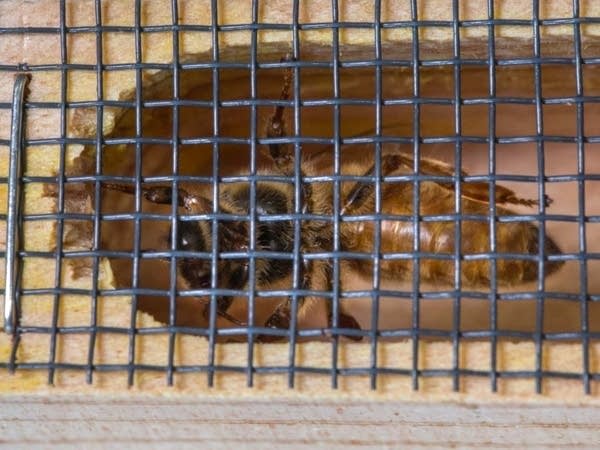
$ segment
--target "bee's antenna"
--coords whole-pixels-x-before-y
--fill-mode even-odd
[[[128,194],[135,195],[135,187],[132,185],[123,184],[111,183],[103,183],[102,186],[103,188],[115,191],[123,192]]]
[[[224,311],[217,311],[217,315],[218,315],[240,327],[246,327],[248,324],[241,321]]]
[[[283,118],[283,114],[285,106],[281,105],[277,105],[275,108],[275,112],[271,118],[268,131],[269,137],[281,137],[285,132],[285,124]],[[280,94],[280,101],[289,101],[291,84],[292,82],[293,72],[291,67],[287,67],[285,70],[282,90]],[[282,63],[292,61],[293,59],[289,54],[279,60]]]

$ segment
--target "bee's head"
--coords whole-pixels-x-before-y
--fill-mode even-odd
[[[176,237],[176,249],[180,251],[205,253],[210,251],[211,247],[210,238],[210,230],[202,230],[206,227],[199,221],[188,221],[180,220],[177,222]],[[210,287],[211,274],[210,259],[199,255],[197,256],[192,255],[177,259],[177,263],[179,274],[189,289],[201,289]],[[169,234],[169,248],[171,245],[171,241],[172,231]]]
[[[211,275],[213,244],[213,220],[179,220],[177,225],[176,246],[177,250],[204,254],[186,256],[178,260],[178,269],[181,276],[190,289],[200,289],[209,288],[211,284]],[[230,258],[222,253],[242,253],[248,251],[248,226],[246,222],[232,221],[220,221],[218,225],[217,268],[218,281],[219,286],[234,289],[241,289],[246,285],[248,277],[248,259]]]

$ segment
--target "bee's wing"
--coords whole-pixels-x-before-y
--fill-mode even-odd
[[[442,161],[431,158],[421,157],[419,161],[419,173],[423,175],[436,176],[452,177],[456,176],[456,172],[455,167]],[[518,197],[514,191],[502,185],[495,184],[495,200],[498,205],[521,205],[529,207],[539,204],[537,200]],[[490,199],[489,182],[461,182],[461,196],[478,202],[489,203]],[[310,153],[310,160],[314,163],[329,170],[333,165],[332,158],[333,156],[331,147],[322,147]],[[398,151],[393,153],[396,158],[409,173],[414,169],[414,158],[408,153]],[[445,189],[454,192],[455,188],[454,182],[432,181]],[[470,175],[462,169],[459,176],[464,177]],[[550,204],[550,198],[545,198],[546,205]]]
[[[475,201],[489,203],[490,199],[489,183],[485,182],[461,182],[461,195]],[[432,175],[455,176],[455,171],[454,167],[441,161],[430,158],[421,158],[419,163],[420,173],[427,175]],[[496,183],[495,188],[495,200],[497,204],[505,204],[522,205],[530,207],[539,203],[534,199],[527,199],[518,197],[514,191]],[[441,186],[454,191],[454,183],[436,182]],[[406,164],[412,166],[413,159],[408,155],[403,154],[402,157],[406,159]],[[468,176],[467,172],[460,170],[461,177]],[[547,204],[550,199],[545,199]]]

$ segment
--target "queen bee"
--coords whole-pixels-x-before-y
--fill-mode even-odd
[[[219,184],[218,213],[238,217],[255,212],[255,217],[247,220],[220,220],[215,234],[212,220],[176,220],[175,249],[190,254],[177,258],[178,288],[194,290],[215,288],[258,292],[291,290],[294,274],[297,281],[296,287],[308,295],[297,296],[287,295],[271,297],[263,327],[273,329],[288,329],[294,317],[300,322],[312,314],[324,314],[328,325],[348,330],[360,330],[358,320],[342,310],[333,314],[331,295],[318,295],[333,292],[334,213],[339,212],[339,251],[355,256],[339,259],[340,271],[366,278],[373,277],[373,255],[412,254],[416,240],[422,256],[418,260],[419,282],[452,288],[455,283],[456,225],[454,168],[438,160],[427,158],[419,159],[419,174],[438,177],[445,181],[422,181],[418,182],[419,212],[414,211],[414,181],[380,181],[378,191],[373,180],[376,174],[375,164],[358,159],[341,162],[340,172],[347,180],[341,179],[337,198],[334,181],[308,182],[305,178],[334,174],[333,163],[322,156],[328,149],[317,156],[305,157],[296,168],[293,145],[273,143],[263,148],[269,162],[258,174],[258,180],[252,187],[249,181]],[[539,279],[539,265],[536,256],[562,253],[554,241],[546,235],[541,243],[539,228],[532,221],[496,222],[496,282],[498,286],[513,286]],[[490,253],[489,182],[462,183],[460,190],[460,232],[460,255]],[[183,215],[211,215],[214,206],[205,190],[196,185],[182,183],[175,194],[171,185],[142,185],[141,192],[147,201],[159,204],[177,204]],[[460,261],[461,287],[469,289],[490,288],[491,258]],[[380,177],[414,176],[415,161],[411,155],[398,152],[383,152],[379,166]],[[413,280],[415,265],[413,258],[379,258],[379,274],[382,280],[404,282]],[[535,206],[538,201],[521,198],[508,188],[495,185],[496,215],[514,215],[510,205]],[[247,318],[229,314],[235,296],[218,296],[214,305],[217,315],[238,326],[248,326]],[[268,121],[265,134],[270,138],[284,138],[287,134],[283,106],[277,106]],[[193,253],[210,253],[215,246],[219,253],[259,253],[250,264],[250,258],[217,258],[217,283],[212,285],[212,258],[194,256]],[[300,210],[307,218],[301,218],[298,234],[294,219],[296,192],[294,179],[300,179]],[[280,100],[289,100],[292,72],[286,69]],[[106,189],[136,194],[131,185],[104,183]],[[563,262],[545,261],[543,278],[558,270]],[[380,196],[380,220],[369,220],[368,216],[375,216],[377,191]],[[260,176],[281,176],[284,181],[260,181]],[[204,314],[209,317],[211,303],[205,299]],[[272,340],[273,334],[258,335],[257,340]],[[415,227],[415,216],[419,218],[442,217],[438,220],[420,220]],[[359,220],[345,220],[353,216],[367,217]],[[351,337],[360,338],[360,333],[350,333]],[[379,249],[373,246],[378,235]],[[299,256],[295,270],[294,255]],[[345,290],[342,280],[338,290]]]

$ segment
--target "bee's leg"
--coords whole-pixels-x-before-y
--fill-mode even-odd
[[[293,300],[292,297],[288,297],[280,303],[273,313],[267,320],[264,325],[266,328],[285,329],[289,329],[291,324]],[[307,290],[311,284],[311,277],[312,261],[305,260],[301,266],[301,272],[302,282],[300,288],[302,290]],[[257,339],[258,342],[272,342],[282,340],[285,338],[281,336],[265,335],[260,335]],[[305,303],[305,297],[297,297],[297,313],[301,311]]]
[[[291,321],[291,310],[292,300],[288,299],[279,305],[273,314],[269,318],[265,324],[265,327],[281,329],[289,329]],[[359,324],[353,316],[339,312],[337,328],[344,329],[351,329],[360,330],[361,328]],[[281,336],[275,336],[261,335],[258,340],[260,342],[273,342],[283,339]],[[333,315],[329,306],[328,308],[328,326],[333,327]],[[301,314],[301,309],[308,303],[303,300],[299,300],[298,314]],[[353,340],[358,341],[362,340],[362,336],[344,336]],[[328,305],[332,304],[328,301],[326,301]]]
[[[291,177],[296,175],[296,170],[294,158],[294,145],[287,143],[273,143],[269,145],[269,155],[279,172],[283,175]],[[284,106],[278,105],[270,119],[267,126],[267,137],[272,138],[281,138],[287,135],[284,114]],[[283,87],[280,96],[280,100],[285,101],[289,100],[293,74],[292,67],[285,68]],[[308,207],[307,203],[312,197],[312,186],[308,183],[302,183],[302,210],[305,211]],[[281,59],[281,62],[293,61],[293,58],[289,54]],[[304,172],[301,166],[299,176],[304,176]]]
[[[353,316],[339,312],[338,317],[338,328],[344,329],[348,329],[361,330],[360,324],[357,321]],[[362,336],[346,335],[342,335],[345,337],[352,340],[356,341],[360,341],[364,338]],[[329,320],[329,326],[331,327],[333,323],[333,318],[330,313]]]
[[[285,329],[289,327],[291,320],[291,310],[292,300],[287,298],[284,302],[280,303],[276,309],[266,322],[264,327],[270,328]],[[279,339],[278,336],[274,338]]]
[[[243,327],[247,326],[247,323],[240,320],[236,318],[227,312],[233,301],[232,297],[216,297],[216,314],[226,320],[238,326]],[[203,311],[203,315],[204,319],[208,320],[210,316],[210,302],[205,304]]]
[[[227,311],[231,302],[226,302],[226,305],[220,303],[223,298],[217,298],[217,315],[232,323],[237,326],[242,327],[247,327],[248,323],[240,320],[231,315]],[[204,312],[207,319],[211,308],[207,307]]]
[[[341,312],[338,307],[337,322],[337,329],[346,329],[361,330],[360,324],[358,322],[353,316]],[[322,270],[324,270],[326,274],[327,292],[333,292],[331,264],[327,264]],[[333,306],[333,299],[326,301],[327,309],[328,325],[331,329],[334,323]],[[355,341],[361,341],[363,336],[346,335],[342,335],[342,336]]]
[[[332,292],[331,273],[329,264],[322,262],[322,263],[306,260],[303,265],[303,281],[301,289],[306,290],[310,289],[313,284],[312,274],[316,271],[322,271],[324,276],[325,284],[325,288],[328,292]],[[289,329],[292,315],[292,298],[288,298],[281,303],[265,323],[265,327],[283,329]],[[361,330],[360,326],[354,317],[338,311],[337,328],[344,329],[352,329]],[[304,308],[310,308],[310,302],[303,297],[298,298],[297,316],[302,316]],[[333,323],[332,302],[329,300],[322,300],[326,302],[328,327],[332,327]],[[259,337],[259,342],[270,342],[283,339],[277,336],[266,336],[264,335]],[[362,336],[344,336],[350,339],[358,341],[362,340]],[[322,265],[322,267],[314,267],[317,265]]]
[[[179,206],[193,212],[198,211],[206,212],[211,211],[211,203],[205,198],[188,193],[185,189],[179,188],[177,194],[177,202]],[[171,186],[158,186],[150,187],[142,186],[141,191],[145,199],[156,204],[171,204],[173,200],[173,191]],[[135,187],[131,185],[127,185],[111,183],[104,183],[103,187],[110,190],[118,191],[133,195],[136,193]]]
[[[289,329],[291,323],[293,299],[288,297],[279,304],[275,310],[267,320],[264,325],[266,328],[283,329]],[[305,261],[303,265],[301,290],[305,290],[308,285],[309,281],[308,275],[309,271],[307,266],[310,262]],[[256,340],[259,342],[276,342],[284,339],[284,336],[268,335],[259,335]],[[298,297],[298,311],[304,302],[304,297]]]
[[[280,303],[265,323],[263,327],[275,329],[289,329],[291,321],[291,307],[292,303],[291,299],[287,299]],[[262,334],[256,337],[255,341],[261,343],[275,342],[284,340],[285,336]]]
[[[283,172],[287,172],[292,160],[293,152],[293,147],[289,144],[273,143],[269,145],[269,152],[271,157]],[[268,138],[280,138],[285,136],[287,132],[285,122],[284,113],[285,105],[277,105],[275,110],[268,123],[266,133]],[[280,96],[280,100],[285,101],[289,100],[292,81],[293,76],[293,72],[291,68],[286,68],[285,71],[282,90]],[[288,55],[281,59],[281,62],[286,62],[293,59]]]

